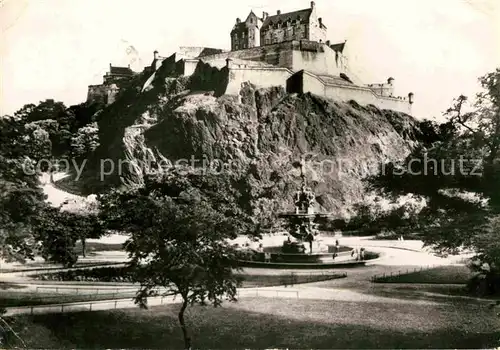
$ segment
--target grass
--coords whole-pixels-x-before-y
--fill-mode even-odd
[[[119,251],[123,250],[123,243],[108,243],[110,244],[95,242],[86,242],[86,253],[89,253],[101,251]],[[82,248],[81,241],[77,241],[75,245],[75,251],[80,252],[82,251]]]
[[[316,282],[336,279],[346,277],[342,274],[337,273],[313,274],[297,274],[289,273],[291,274],[275,275],[265,275],[253,274],[237,275],[242,278],[243,278],[242,285],[243,288],[255,287],[265,287],[282,285],[291,286],[297,284]]]
[[[465,266],[442,266],[438,267],[394,276],[379,277],[374,281],[381,283],[419,283],[423,284],[427,283],[432,284],[465,284],[474,274],[470,269]]]
[[[423,305],[411,303],[402,304],[259,298],[245,298],[236,303],[226,303],[220,308],[195,306],[188,308],[186,318],[194,348],[234,349],[251,348],[316,348],[320,349],[349,348],[489,348],[499,345],[498,321],[493,312],[476,303],[452,303]],[[181,332],[177,320],[178,305],[157,306],[148,310],[134,309],[58,314],[24,315],[7,319],[30,348],[146,348],[179,349],[183,347]],[[10,337],[9,346],[15,346],[15,340]]]

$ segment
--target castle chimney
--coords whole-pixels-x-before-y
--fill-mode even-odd
[[[411,104],[415,103],[414,102],[413,97],[414,99],[414,95],[411,91],[408,95],[410,105]]]
[[[226,58],[226,66],[227,68],[231,68],[232,59],[230,58]]]
[[[240,18],[236,18],[236,24],[237,24],[241,23],[241,19]]]
[[[320,28],[321,28],[323,24],[322,23],[322,18],[318,18],[318,20]]]
[[[330,47],[330,40],[328,40],[325,42],[328,47]]]
[[[394,80],[396,80],[392,77],[389,77],[387,81],[388,84],[391,85],[392,85]]]
[[[158,59],[158,52],[156,49],[154,52],[154,60]]]
[[[277,10],[277,15],[280,15],[281,13],[281,11],[279,10]]]
[[[312,9],[315,7],[315,2],[313,1],[312,0],[310,4]]]
[[[267,19],[268,15],[268,13],[267,12],[263,12],[262,20],[265,21]]]

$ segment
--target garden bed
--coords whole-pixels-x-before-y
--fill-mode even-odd
[[[41,274],[32,276],[37,279],[44,281],[72,282],[76,281],[95,282],[132,283],[132,270],[128,267],[102,267],[104,268],[84,269],[78,269],[67,271]],[[335,273],[313,274],[300,274],[288,273],[280,275],[269,275],[253,274],[249,275],[245,274],[235,273],[236,277],[241,283],[241,287],[260,287],[297,284],[329,280],[344,277],[346,275]]]

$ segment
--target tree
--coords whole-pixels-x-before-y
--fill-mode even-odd
[[[114,229],[118,225],[132,235],[125,245],[131,259],[130,264],[134,272],[134,280],[141,285],[135,301],[142,307],[147,307],[147,298],[156,295],[180,295],[183,301],[178,316],[186,349],[191,349],[191,340],[185,321],[184,312],[188,306],[197,303],[204,305],[209,304],[219,306],[225,297],[231,301],[236,300],[236,289],[238,282],[232,271],[237,268],[236,261],[237,251],[229,245],[228,239],[233,238],[239,233],[245,233],[240,217],[232,215],[231,203],[211,191],[210,185],[221,182],[214,177],[200,176],[197,180],[191,178],[192,182],[198,182],[198,187],[187,186],[182,178],[177,182],[168,180],[168,176],[147,180],[145,187],[123,191],[114,190],[100,198],[102,214]],[[222,187],[220,193],[226,192]]]
[[[75,236],[81,241],[82,247],[82,256],[86,258],[86,240],[91,238],[93,239],[97,239],[103,236],[105,232],[103,224],[99,216],[99,204],[95,195],[91,195],[83,199],[77,199],[63,203],[60,209],[64,211],[67,211],[73,214],[72,228]]]
[[[499,238],[497,224],[500,213],[500,195],[498,188],[500,177],[499,155],[500,147],[500,68],[478,79],[483,89],[471,104],[466,96],[459,96],[445,114],[448,118],[447,123],[425,129],[434,131],[434,137],[429,138],[426,143],[414,150],[403,162],[387,164],[382,174],[369,179],[371,188],[393,197],[404,195],[411,193],[426,199],[427,205],[418,215],[418,224],[422,231],[424,242],[443,253],[456,253],[463,249],[473,249],[477,254],[477,260],[489,267],[488,276],[498,276],[498,250],[496,245],[490,243]]]
[[[40,243],[40,252],[43,258],[47,261],[63,264],[66,267],[72,267],[77,261],[78,257],[74,250],[75,244],[78,237],[74,230],[76,216],[69,212],[62,211],[58,208],[48,207],[43,210],[43,216],[40,217],[36,226],[36,236]]]
[[[85,158],[89,156],[99,145],[98,126],[96,122],[91,123],[91,124],[81,127],[71,139],[71,154],[76,158]]]
[[[36,247],[36,241],[32,233],[33,228],[42,209],[46,206],[45,197],[39,183],[38,174],[34,166],[37,160],[47,156],[50,152],[50,141],[46,138],[46,134],[37,132],[38,129],[33,130],[26,128],[24,124],[14,117],[2,117],[0,121],[0,246],[0,257],[9,260],[16,260],[23,261],[27,258],[33,258]]]

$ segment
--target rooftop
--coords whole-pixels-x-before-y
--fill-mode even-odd
[[[286,13],[269,16],[265,19],[263,23],[262,28],[263,29],[273,24],[280,23],[285,23],[289,21],[293,22],[298,20],[301,22],[307,21],[312,13],[312,8],[305,9]]]
[[[109,74],[114,75],[120,75],[131,76],[135,73],[129,68],[131,67],[124,67],[112,66],[110,63],[110,67]]]

